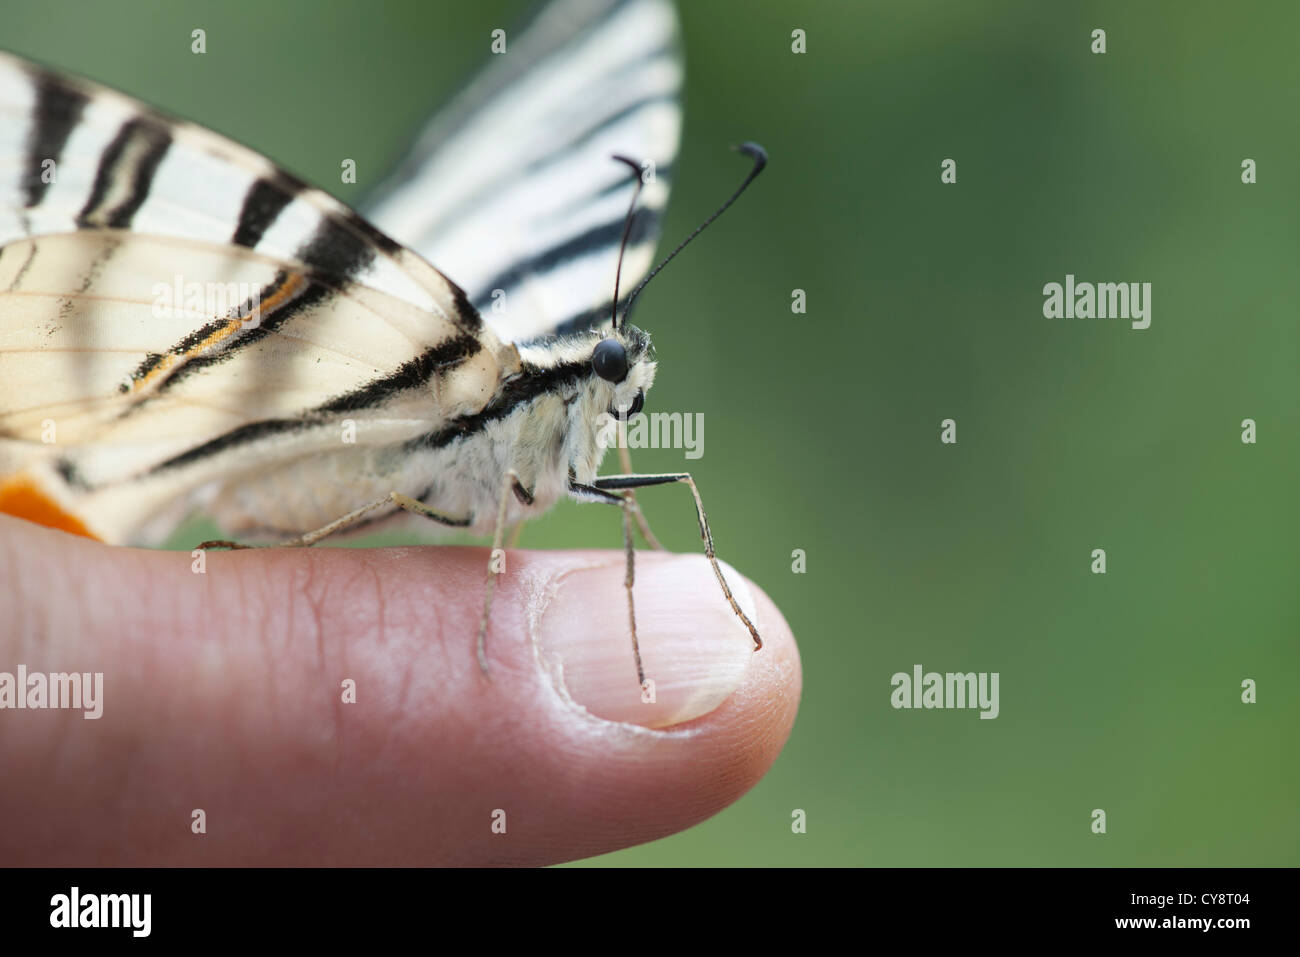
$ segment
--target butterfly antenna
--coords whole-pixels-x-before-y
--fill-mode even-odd
[[[643,185],[642,173],[641,168],[635,161],[627,157],[615,154],[612,158],[629,166],[632,170],[636,179],[637,185],[630,202],[620,245],[616,271],[611,319],[613,329],[618,330],[618,313],[619,291],[622,264],[634,217],[636,204]]]
[[[753,158],[753,166],[744,180],[732,195],[710,216],[702,223],[650,272],[631,293],[623,310],[623,319],[626,323],[632,303],[641,291],[666,265],[707,227],[732,205],[764,168],[767,162],[767,153],[761,146],[752,142],[746,142],[732,148]],[[615,308],[618,302],[616,293]],[[626,240],[626,230],[623,238]]]

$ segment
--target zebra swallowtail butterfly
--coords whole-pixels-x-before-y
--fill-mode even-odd
[[[113,544],[158,544],[190,513],[202,510],[235,538],[302,546],[379,519],[408,514],[495,538],[476,653],[486,673],[484,642],[504,527],[542,513],[565,495],[622,507],[632,600],[632,521],[654,543],[631,490],[679,480],[690,485],[708,555],[725,598],[762,646],[718,566],[698,491],[688,474],[635,475],[621,446],[625,474],[599,478],[604,425],[639,411],[656,369],[648,336],[625,321],[632,295],[617,296],[648,272],[679,140],[681,68],[675,13],[667,0],[556,0],[434,119],[361,215],[230,140],[105,88],[0,53],[0,511]],[[745,144],[755,164],[742,190],[764,165],[762,150]],[[646,683],[630,615],[639,681]]]

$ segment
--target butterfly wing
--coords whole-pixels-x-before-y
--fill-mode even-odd
[[[485,405],[518,356],[492,334],[455,284],[335,200],[289,176],[253,152],[199,127],[170,119],[122,95],[0,54],[0,509],[114,542],[157,540],[187,511],[205,487],[339,446],[339,420],[350,417],[362,443],[395,443]]]
[[[650,268],[680,138],[682,63],[675,10],[669,0],[560,0],[541,9],[526,30],[506,33],[504,50],[423,130],[410,154],[364,208],[371,221],[453,275],[501,339],[517,342],[594,325],[610,316],[618,247],[630,197],[627,167],[610,159],[617,153],[644,163],[643,190],[623,266],[623,290],[628,291]]]

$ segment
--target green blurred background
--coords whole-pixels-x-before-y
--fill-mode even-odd
[[[687,58],[686,130],[665,236],[675,241],[732,189],[743,167],[725,146],[749,138],[767,146],[772,165],[752,191],[644,295],[636,321],[653,333],[662,364],[649,409],[705,412],[705,457],[686,466],[682,451],[639,451],[640,470],[694,470],[722,553],[772,594],[800,638],[805,696],[792,739],[770,774],[737,805],[684,834],[599,859],[598,864],[853,865],[1296,865],[1299,861],[1300,602],[1297,575],[1300,380],[1294,278],[1300,241],[1299,5],[1237,3],[746,3],[694,2],[681,11]],[[521,2],[8,2],[0,15],[0,46],[92,76],[237,138],[351,202],[390,164],[429,109],[487,55],[490,30],[517,22]],[[1000,672],[1001,716],[989,722],[972,711],[894,711],[889,677],[918,663],[927,670]],[[1152,327],[1140,332],[1121,321],[1044,319],[1042,287],[1070,273],[1082,281],[1152,282]],[[524,532],[524,547],[619,546],[619,522],[603,511],[566,503]],[[677,551],[699,548],[687,495],[652,489],[641,497],[662,539]],[[358,159],[359,185],[338,185],[341,156]],[[207,29],[208,54],[188,52],[193,28]],[[940,420],[956,419],[958,444],[940,444]],[[1107,810],[1108,834],[1091,834],[1091,809]],[[1258,704],[1240,703],[1242,679],[1258,681]],[[1242,444],[1240,421],[1258,421],[1258,445]],[[1107,549],[1108,574],[1089,573],[1095,547]],[[1241,160],[1257,160],[1259,183],[1242,185]],[[791,314],[792,289],[807,290],[808,314]],[[1108,53],[1090,53],[1092,29],[1106,29]],[[957,184],[940,184],[943,159],[957,160]],[[807,54],[790,53],[793,28],[807,31]],[[807,834],[790,833],[794,808],[807,811]],[[806,550],[807,573],[792,574],[792,550]]]

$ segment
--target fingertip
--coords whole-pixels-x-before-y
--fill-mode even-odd
[[[16,858],[132,864],[489,863],[544,864],[610,851],[683,830],[734,802],[767,772],[790,734],[802,689],[798,651],[784,617],[761,588],[727,569],[733,593],[764,639],[758,652],[703,557],[638,554],[634,587],[647,676],[657,678],[656,699],[643,701],[632,658],[621,552],[509,552],[491,615],[487,651],[492,677],[483,679],[475,653],[488,554],[479,548],[277,550],[209,554],[200,573],[191,553],[118,550],[14,522],[6,564],[12,581],[25,588],[19,620],[67,639],[57,645],[17,633],[33,668],[109,671],[103,721],[74,723],[68,741],[9,737],[10,756],[20,755],[25,784],[0,801],[10,812],[41,821],[0,841]],[[221,836],[197,842],[183,822],[188,806],[215,809]],[[56,569],[81,585],[65,595],[31,587]],[[124,844],[114,808],[133,808],[132,841]],[[138,774],[109,774],[128,742]],[[499,833],[490,815],[509,813],[509,832]],[[28,712],[32,726],[69,728]],[[596,704],[603,693],[615,702],[606,716]],[[62,796],[39,804],[42,792]]]

